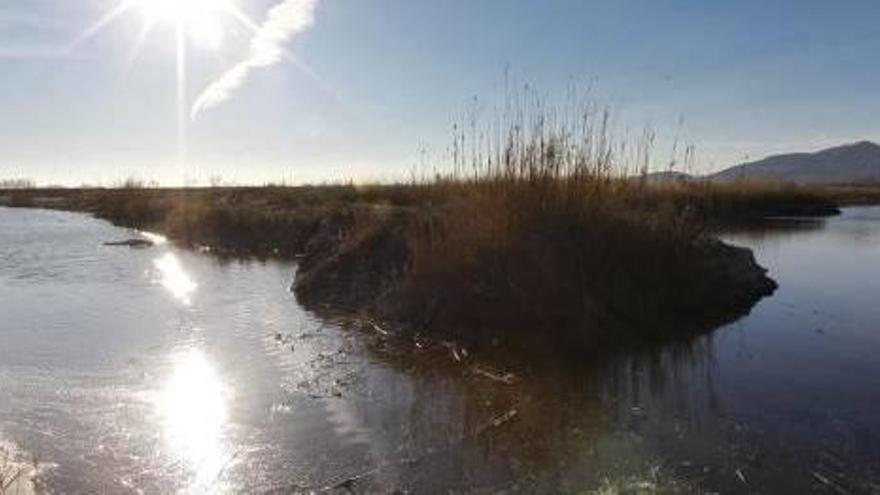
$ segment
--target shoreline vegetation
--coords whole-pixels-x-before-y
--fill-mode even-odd
[[[495,175],[463,180],[440,179],[426,184],[211,188],[37,189],[0,191],[1,206],[46,208],[85,212],[123,227],[159,232],[183,247],[206,249],[221,256],[296,259],[298,266],[293,290],[304,307],[324,315],[349,315],[412,335],[456,340],[472,347],[591,351],[689,336],[738,318],[777,287],[747,249],[724,244],[712,235],[726,226],[747,224],[771,216],[826,216],[838,213],[837,207],[818,190],[771,184],[651,184],[641,180],[587,175],[576,177],[543,176]]]
[[[405,184],[278,187],[148,188],[132,182],[119,189],[25,189],[0,191],[0,205],[85,211],[120,226],[159,232],[183,246],[204,247],[220,255],[274,257],[299,260],[293,290],[300,302],[318,314],[352,316],[402,335],[454,340],[476,349],[579,354],[694,335],[740,317],[777,287],[748,249],[728,245],[714,238],[718,229],[771,216],[819,216],[836,214],[847,193],[844,189],[826,190],[770,183],[651,182],[647,177],[647,146],[629,154],[607,137],[606,114],[596,125],[587,119],[571,127],[540,118],[513,123],[493,145],[467,150],[464,134],[455,139],[455,172]],[[859,190],[868,199],[874,192]]]

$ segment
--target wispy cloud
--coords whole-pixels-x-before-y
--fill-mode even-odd
[[[205,89],[196,100],[191,109],[191,118],[195,119],[201,112],[228,100],[237,89],[243,85],[252,70],[277,64],[286,56],[284,45],[296,35],[306,30],[313,25],[315,18],[315,11],[319,0],[284,0],[269,10],[266,21],[258,27],[251,41],[248,56],[230,69]]]

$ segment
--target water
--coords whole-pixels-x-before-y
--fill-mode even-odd
[[[40,488],[51,493],[203,493],[376,492],[531,492],[700,491],[739,492],[880,492],[880,208],[854,208],[831,220],[777,223],[773,228],[728,235],[729,241],[752,247],[781,287],[741,320],[693,341],[587,363],[579,370],[522,374],[514,385],[478,373],[490,366],[466,355],[460,364],[444,346],[418,347],[387,342],[379,332],[353,331],[316,318],[298,306],[288,289],[296,266],[282,262],[230,261],[165,245],[143,250],[102,246],[103,241],[130,238],[133,233],[78,214],[0,208],[0,445],[13,446],[38,463]]]

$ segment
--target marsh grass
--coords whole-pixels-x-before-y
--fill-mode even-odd
[[[698,196],[691,188],[652,185],[642,178],[647,174],[649,142],[637,144],[634,154],[610,136],[608,112],[588,112],[574,121],[519,115],[504,136],[482,150],[471,149],[465,164],[460,162],[466,137],[460,137],[456,146],[457,163],[453,171],[430,182],[430,198],[418,212],[410,238],[412,258],[404,293],[412,296],[409,312],[427,317],[426,325],[498,337],[498,333],[483,330],[527,328],[537,337],[555,329],[579,329],[565,335],[579,341],[603,339],[620,327],[669,324],[671,313],[693,310],[691,298],[671,295],[686,287],[701,290],[701,251],[707,242],[706,226],[689,200]]]
[[[427,183],[408,236],[412,255],[402,290],[392,291],[405,321],[421,321],[427,331],[438,328],[465,341],[514,338],[528,347],[544,341],[581,348],[611,341],[648,340],[697,331],[735,317],[774,287],[748,252],[723,245],[712,237],[718,227],[769,216],[832,214],[838,210],[818,191],[787,184],[743,181],[721,184],[700,180],[651,182],[653,136],[649,131],[633,143],[614,138],[609,112],[588,104],[580,112],[548,111],[538,103],[532,113],[508,113],[496,132],[459,131],[453,148],[454,166],[447,174],[437,174]],[[693,161],[694,147],[686,146],[681,157],[675,156],[661,167],[668,174]]]

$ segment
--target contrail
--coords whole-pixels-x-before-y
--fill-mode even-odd
[[[253,69],[275,65],[286,55],[283,45],[297,34],[306,30],[314,23],[315,11],[319,0],[284,0],[269,10],[266,21],[258,27],[254,36],[251,40],[248,57],[237,64],[208,86],[198,97],[192,107],[190,116],[194,121],[200,113],[229,99],[235,90],[241,86]]]

